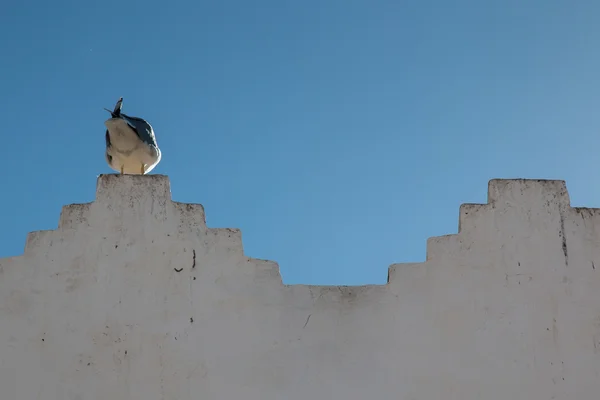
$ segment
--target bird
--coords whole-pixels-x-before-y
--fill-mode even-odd
[[[143,175],[151,171],[160,162],[162,154],[158,146],[154,131],[151,125],[145,120],[140,118],[129,116],[121,112],[124,98],[120,97],[112,111],[106,108],[103,108],[111,114],[111,118],[107,119],[104,123],[106,127],[105,140],[106,144],[105,157],[109,167],[121,174],[138,174]]]

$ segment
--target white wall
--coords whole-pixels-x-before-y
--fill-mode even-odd
[[[0,260],[0,399],[5,400],[159,400],[381,399],[598,400],[600,391],[600,210],[571,208],[563,181],[495,180],[489,183],[489,205],[462,205],[459,234],[429,239],[426,263],[392,265],[389,283],[384,286],[345,287],[283,286],[277,264],[244,256],[239,229],[207,229],[202,205],[171,202],[168,177],[160,176],[127,176],[107,175],[99,177],[96,202],[64,207],[57,230],[30,233],[23,256]]]

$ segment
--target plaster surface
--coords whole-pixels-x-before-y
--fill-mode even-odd
[[[277,263],[246,257],[239,229],[207,228],[202,205],[172,202],[168,177],[158,175],[136,176],[102,175],[98,180],[95,202],[64,206],[57,230],[30,232],[22,256],[0,259],[0,399],[5,400],[188,400],[379,399],[598,400],[600,393],[600,210],[571,207],[564,181],[520,180],[490,180],[487,204],[465,204],[460,207],[459,234],[429,238],[425,263],[391,265],[388,285],[337,287],[282,285]]]

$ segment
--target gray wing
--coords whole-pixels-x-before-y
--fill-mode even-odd
[[[144,143],[157,147],[157,144],[154,132],[152,126],[146,121],[140,118],[128,116],[122,113],[121,112],[121,116],[136,133],[138,136]]]

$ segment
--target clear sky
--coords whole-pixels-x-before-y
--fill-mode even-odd
[[[153,126],[164,157],[152,173],[169,175],[174,201],[203,203],[210,227],[241,227],[247,255],[279,262],[285,283],[338,284],[385,283],[390,263],[424,261],[427,237],[457,232],[459,204],[486,201],[489,178],[550,178],[567,180],[573,206],[600,206],[600,23],[599,0],[395,0],[113,1],[37,1],[3,3],[0,9],[0,126],[2,181],[0,188],[0,257],[22,254],[28,231],[56,228],[63,204],[93,201],[97,175],[111,171],[104,161],[104,122],[119,96],[124,96],[124,112],[147,119]]]

